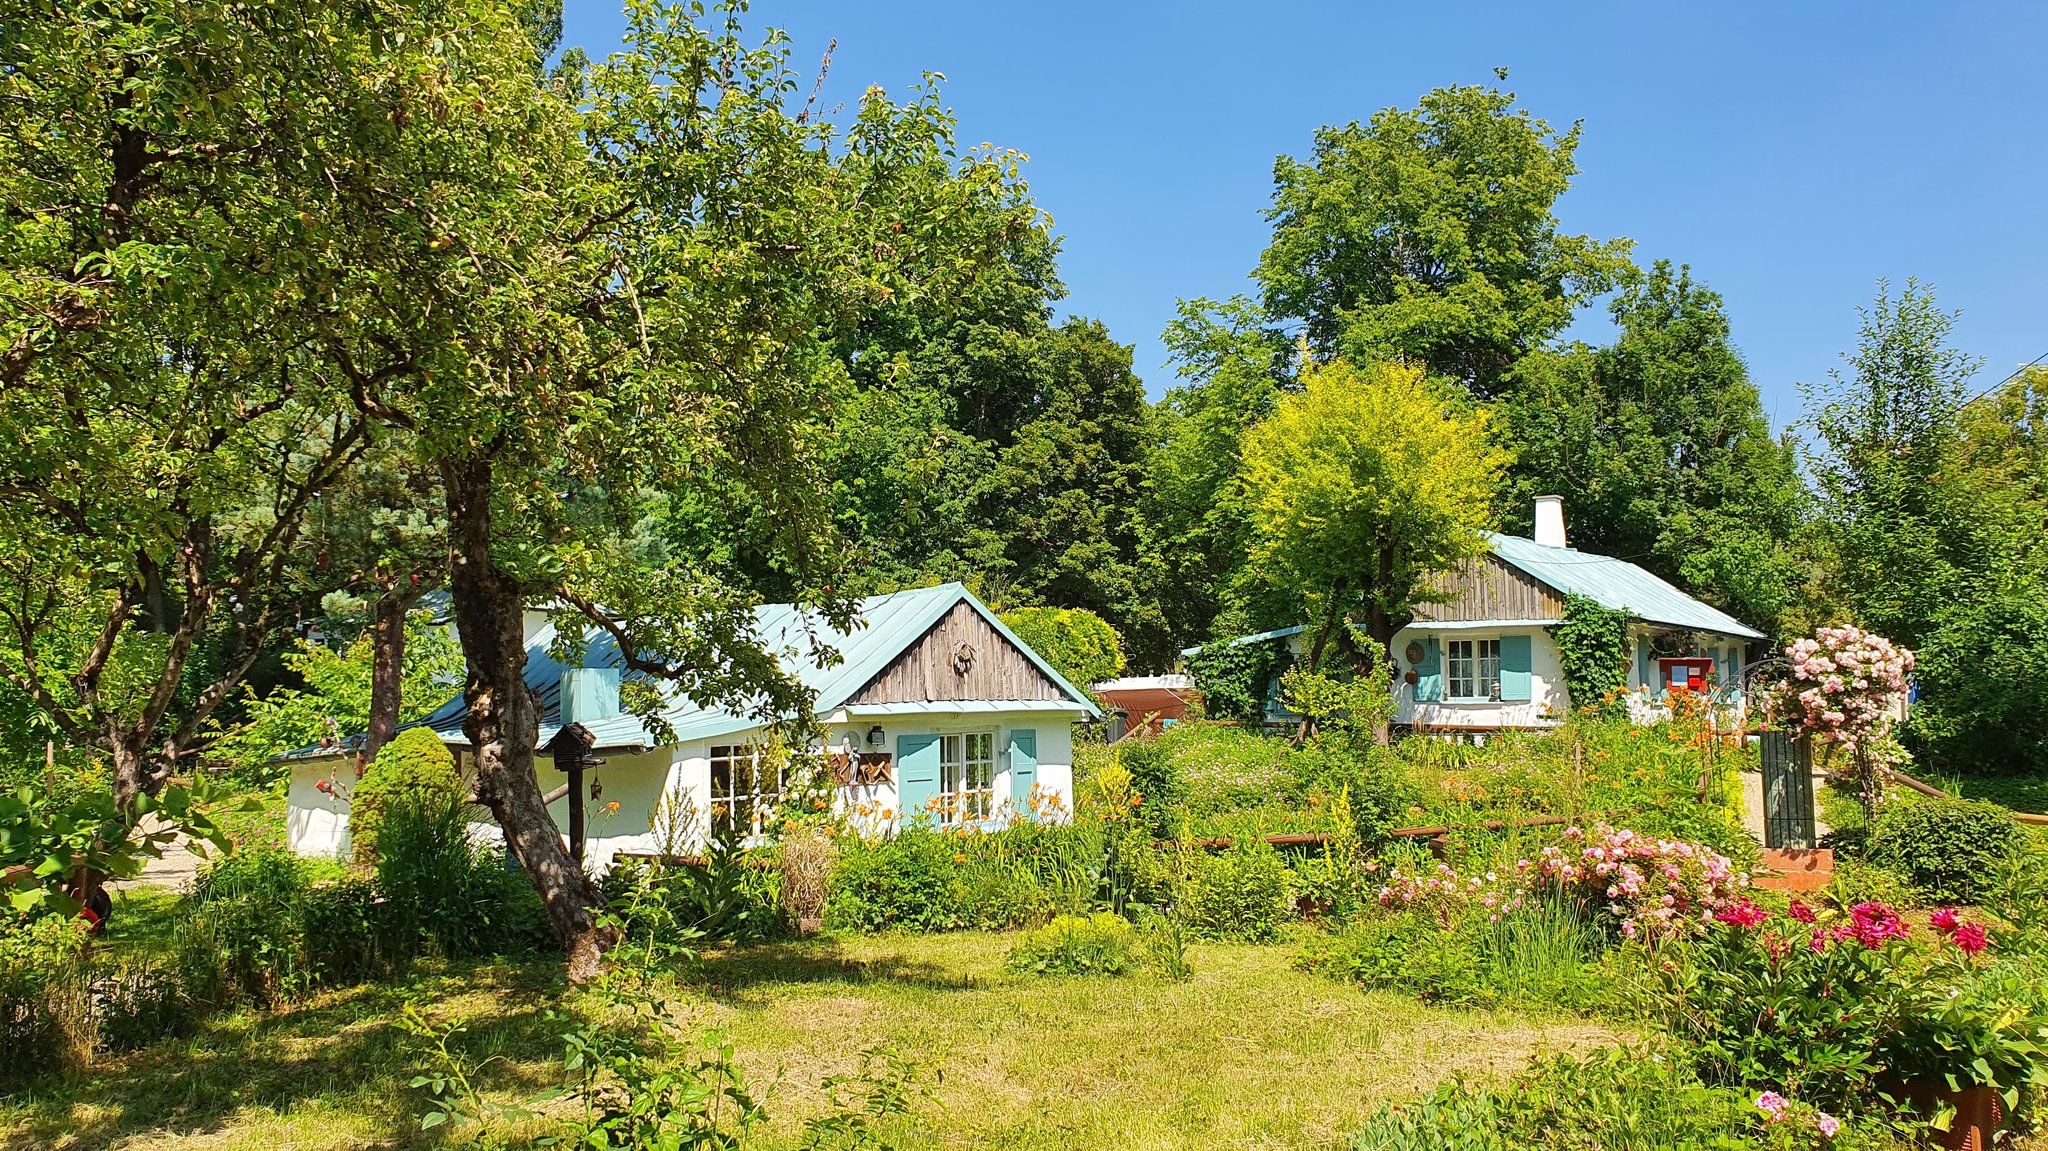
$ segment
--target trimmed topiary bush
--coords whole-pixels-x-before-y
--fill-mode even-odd
[[[394,806],[402,802],[430,808],[459,801],[465,793],[451,753],[434,732],[424,727],[404,730],[381,749],[350,797],[350,834],[355,861],[373,866],[378,860],[378,836]]]
[[[1871,829],[1867,858],[1902,875],[1927,899],[1939,903],[1974,903],[1996,880],[2023,847],[2022,830],[2007,809],[1986,802],[1943,799],[1914,802],[1890,807],[1881,813]]]

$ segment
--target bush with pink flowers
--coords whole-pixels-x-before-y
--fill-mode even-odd
[[[1659,1019],[1709,1082],[1763,1089],[1759,1107],[1783,1092],[1843,1113],[1874,1106],[1912,1080],[1951,1087],[1992,1086],[2006,1094],[2008,1110],[2021,1109],[2048,1079],[2048,993],[2039,987],[2040,966],[2031,956],[1997,954],[1988,925],[1952,910],[1937,911],[1918,934],[1888,905],[1869,901],[1827,918],[1796,899],[1782,917],[1744,900],[1717,914],[1715,927],[1665,950],[1652,971]]]
[[[1811,740],[1821,753],[1823,764],[1851,778],[1869,813],[1876,810],[1889,770],[1905,761],[1905,753],[1894,736],[1893,704],[1907,692],[1908,677],[1915,667],[1915,654],[1880,635],[1852,626],[1820,628],[1813,637],[1799,639],[1785,650],[1792,670],[1772,695],[1773,712]]]

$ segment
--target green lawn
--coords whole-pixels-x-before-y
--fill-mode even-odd
[[[1580,1050],[1612,1039],[1604,1029],[1575,1020],[1425,1007],[1403,997],[1365,993],[1290,969],[1293,947],[1195,946],[1193,980],[1014,978],[1000,974],[1005,936],[969,934],[822,941],[713,952],[682,988],[674,1009],[685,1025],[725,1027],[755,1085],[768,1087],[775,1123],[755,1144],[790,1147],[803,1120],[824,1110],[819,1081],[855,1070],[862,1049],[887,1042],[934,1069],[925,1077],[934,1094],[899,1138],[903,1147],[1105,1148],[1324,1147],[1340,1140],[1378,1100],[1411,1098],[1447,1076],[1505,1076],[1538,1050]],[[191,1040],[168,1043],[112,1063],[92,1079],[51,1093],[10,1099],[0,1113],[7,1148],[382,1148],[432,1145],[416,1132],[417,1100],[401,1086],[412,1073],[405,1037],[391,1024],[405,991],[371,987],[329,994],[284,1013],[220,1018]],[[518,1102],[560,1082],[555,968],[490,965],[435,972],[415,982],[437,1017],[469,1017],[463,1048],[472,1059],[502,1056],[484,1073],[494,1098]]]

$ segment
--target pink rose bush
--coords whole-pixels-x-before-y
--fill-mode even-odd
[[[1915,663],[1914,653],[1875,633],[1849,626],[1819,629],[1814,637],[1799,639],[1785,650],[1792,671],[1773,694],[1774,710],[1819,747],[1825,760],[1840,752],[1849,758],[1867,810],[1874,810],[1885,780],[1883,773],[1903,762],[1906,754],[1893,737],[1892,702],[1906,692]]]
[[[1393,869],[1378,893],[1380,905],[1430,913],[1446,924],[1458,909],[1476,902],[1494,916],[1523,909],[1535,897],[1557,894],[1615,916],[1625,938],[1654,941],[1692,931],[1726,913],[1745,917],[1765,914],[1740,895],[1749,880],[1726,856],[1698,843],[1642,836],[1630,830],[1598,825],[1590,831],[1574,827],[1564,833],[1569,847],[1547,846],[1535,857],[1518,861],[1510,873],[1464,876],[1440,863],[1433,873],[1413,874]]]
[[[1877,634],[1851,626],[1820,629],[1814,637],[1800,639],[1785,649],[1793,670],[1777,696],[1782,714],[1821,743],[1851,751],[1889,730],[1891,700],[1907,690],[1907,678],[1915,665],[1914,653]]]

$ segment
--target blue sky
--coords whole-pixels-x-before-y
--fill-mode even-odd
[[[1034,195],[1064,237],[1065,310],[1103,319],[1118,340],[1135,345],[1137,370],[1156,397],[1173,380],[1158,338],[1179,298],[1240,292],[1268,234],[1263,217],[1276,155],[1306,153],[1314,128],[1408,105],[1434,85],[1489,82],[1500,65],[1523,106],[1558,126],[1584,120],[1580,178],[1558,209],[1569,230],[1634,239],[1639,263],[1670,257],[1727,297],[1736,338],[1778,426],[1800,417],[1797,382],[1820,380],[1854,342],[1857,306],[1871,300],[1878,278],[1920,277],[1960,319],[1956,342],[1986,360],[1981,385],[2048,350],[2048,73],[2048,4],[1408,4],[830,3],[760,0],[749,21],[788,30],[806,70],[838,38],[826,99],[851,102],[870,83],[900,92],[927,70],[945,72],[963,140],[1023,150]],[[616,45],[623,21],[613,0],[566,0],[564,42],[600,55]],[[1595,313],[1574,332],[1599,340],[1605,321]]]

